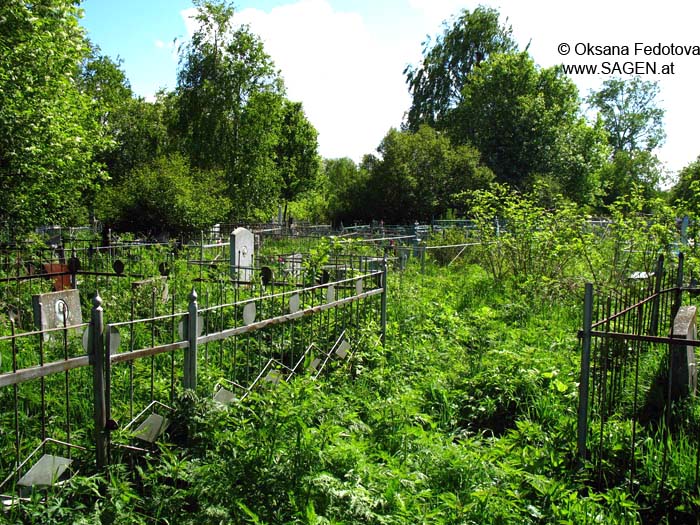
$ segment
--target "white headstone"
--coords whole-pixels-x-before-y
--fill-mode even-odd
[[[246,228],[240,227],[234,230],[230,237],[230,244],[231,278],[245,281],[251,281],[253,276],[254,254],[254,234]]]

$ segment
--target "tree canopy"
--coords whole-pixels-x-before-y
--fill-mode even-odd
[[[451,110],[459,105],[463,97],[462,91],[474,69],[492,54],[513,52],[518,48],[512,38],[512,27],[499,24],[499,12],[491,8],[480,6],[471,12],[466,9],[449,24],[444,23],[444,32],[433,44],[430,40],[424,41],[423,62],[419,67],[409,66],[403,71],[413,100],[407,115],[407,127],[415,132],[422,123],[440,127],[442,121],[447,118]]]
[[[76,81],[82,64],[91,52],[78,21],[80,12],[73,0],[46,0],[30,3],[19,0],[6,0],[0,4],[0,189],[2,196],[0,219],[9,230],[20,231],[49,222],[87,221],[87,217],[80,214],[81,189],[89,188],[101,179],[103,172],[94,157],[107,146],[90,97],[82,91]]]

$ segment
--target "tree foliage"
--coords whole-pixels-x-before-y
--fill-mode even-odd
[[[655,82],[641,80],[638,76],[629,80],[613,79],[605,81],[599,90],[591,93],[587,100],[590,106],[596,110],[601,118],[608,135],[608,140],[614,152],[623,151],[629,152],[638,150],[647,151],[652,151],[663,143],[665,136],[663,125],[664,110],[658,107],[656,99],[659,93],[659,85]]]
[[[518,48],[511,37],[512,27],[499,24],[499,12],[491,8],[480,6],[471,12],[465,9],[458,17],[453,20],[451,26],[445,23],[444,32],[431,47],[430,39],[424,43],[423,61],[420,67],[408,66],[404,72],[412,97],[412,104],[407,115],[407,127],[415,132],[422,123],[439,127],[452,110],[462,102],[462,90],[469,80],[469,75],[485,60],[492,54],[513,52]]]
[[[89,48],[78,21],[80,11],[72,0],[44,0],[30,3],[19,0],[6,0],[0,4],[0,189],[3,197],[0,206],[0,219],[16,233],[46,222],[70,222],[87,220],[80,205],[81,191],[92,186],[100,179],[101,169],[94,157],[105,145],[90,98],[79,89],[77,80],[82,62],[89,55]]]
[[[204,229],[225,218],[229,210],[229,201],[222,193],[222,172],[190,168],[188,160],[180,154],[159,157],[149,164],[136,169],[117,184],[103,190],[98,197],[97,208],[106,225],[116,231],[138,233],[153,237],[166,233],[176,236],[184,235]]]
[[[461,192],[481,187],[489,183],[494,178],[490,170],[481,165],[478,152],[470,146],[453,146],[445,135],[424,124],[417,132],[390,130],[384,138],[378,149],[379,157],[367,156],[361,165],[368,174],[360,209],[355,213],[364,213],[364,217],[378,219],[391,223],[402,223],[417,220],[426,220],[443,215],[451,209],[462,208]]]
[[[302,104],[297,102],[284,101],[282,111],[282,122],[279,139],[276,148],[276,165],[282,181],[281,196],[285,204],[284,216],[286,220],[287,210],[287,204],[306,190],[310,189],[317,178],[320,162],[317,153],[318,146],[317,139],[317,132],[304,114]]]
[[[495,174],[498,181],[522,189],[530,188],[534,180],[543,176],[557,183],[568,197],[578,202],[590,202],[596,183],[595,177],[607,155],[601,130],[588,126],[580,112],[578,92],[571,79],[563,75],[559,68],[537,68],[528,53],[497,55],[474,71],[462,92],[463,98],[456,110],[448,131],[455,143],[471,143],[480,151],[484,162]]]
[[[233,8],[222,2],[198,1],[197,21],[201,24],[190,42],[182,51],[177,89],[179,118],[176,125],[184,151],[189,157],[193,165],[201,169],[221,169],[225,173],[229,198],[234,202],[236,215],[241,218],[252,216],[257,210],[269,208],[276,198],[275,188],[278,182],[274,159],[280,128],[283,103],[283,84],[271,59],[264,51],[262,41],[245,26],[233,28]]]

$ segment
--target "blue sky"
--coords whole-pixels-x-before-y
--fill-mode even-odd
[[[309,119],[319,131],[320,153],[325,157],[349,156],[357,161],[365,154],[373,152],[390,127],[398,127],[410,102],[403,74],[406,64],[418,64],[424,39],[441,33],[442,21],[466,8],[471,10],[480,4],[496,7],[512,26],[515,38],[523,48],[526,44],[537,63],[545,67],[560,64],[600,64],[604,61],[641,61],[674,62],[674,75],[648,75],[643,78],[659,81],[661,88],[660,104],[666,111],[667,142],[658,153],[670,173],[693,161],[700,152],[700,142],[694,137],[700,111],[696,93],[700,80],[700,56],[621,56],[559,55],[558,44],[628,45],[632,53],[635,41],[647,44],[700,44],[696,26],[700,8],[682,0],[615,0],[560,1],[554,0],[483,0],[479,2],[459,0],[242,0],[235,3],[237,21],[248,24],[261,38],[284,78],[290,99],[302,101]],[[174,45],[187,40],[194,28],[187,15],[192,6],[191,0],[83,0],[84,17],[82,23],[92,41],[113,58],[120,57],[134,92],[149,99],[160,88],[174,89],[177,61]],[[573,75],[583,97],[612,75]]]

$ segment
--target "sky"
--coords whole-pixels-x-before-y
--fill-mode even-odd
[[[356,161],[375,150],[390,128],[399,128],[411,101],[403,72],[407,65],[420,65],[424,40],[442,35],[444,21],[464,10],[484,5],[499,9],[502,21],[510,25],[521,50],[527,46],[536,63],[544,68],[559,64],[596,66],[597,71],[571,75],[583,98],[609,78],[628,76],[611,70],[616,63],[643,69],[642,79],[658,81],[660,88],[657,104],[665,110],[666,141],[657,153],[670,176],[700,156],[700,141],[694,134],[700,118],[700,105],[697,100],[700,83],[700,47],[697,25],[700,3],[677,0],[654,1],[644,0],[484,0],[477,2],[458,0],[237,0],[234,21],[247,24],[261,39],[284,79],[289,100],[301,101],[308,119],[319,131],[319,153],[326,158],[349,157]],[[84,17],[82,21],[90,39],[108,56],[119,59],[134,92],[150,100],[159,88],[175,89],[178,46],[188,40],[194,30],[192,0],[83,0]],[[656,67],[655,75],[648,67]]]

